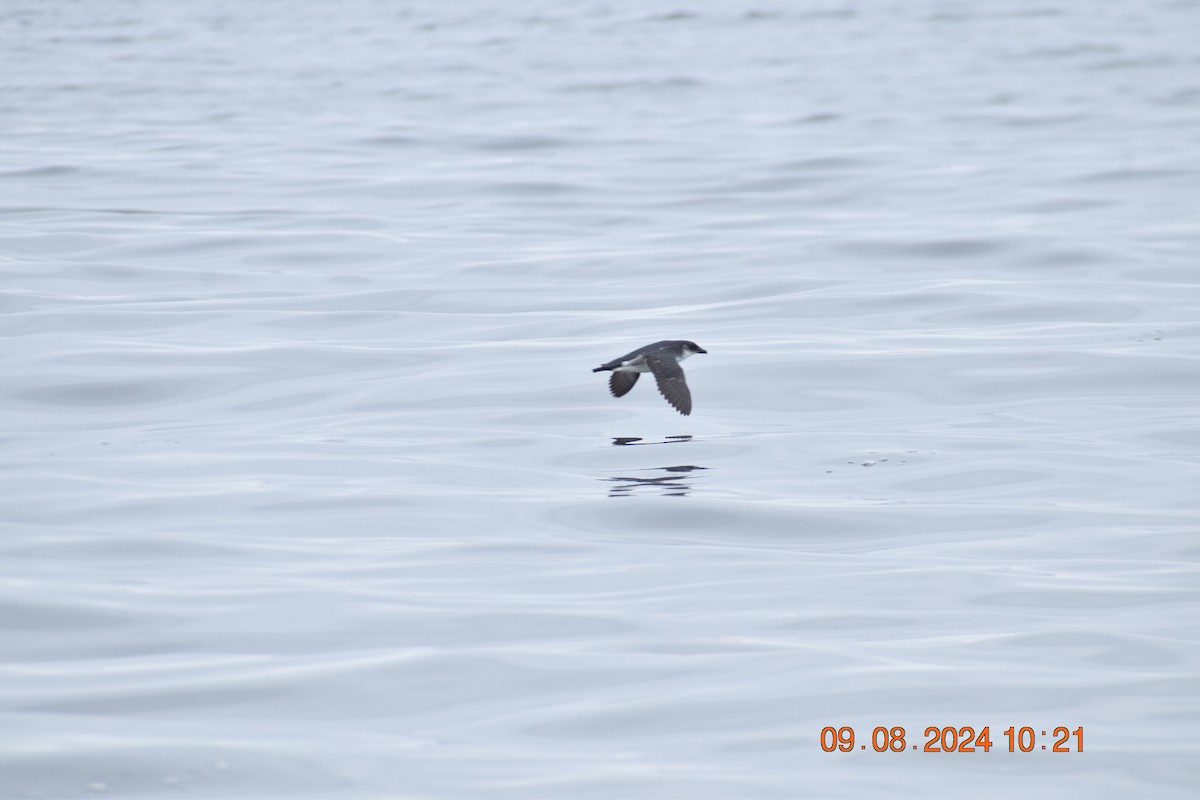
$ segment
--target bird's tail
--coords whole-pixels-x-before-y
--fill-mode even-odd
[[[596,372],[605,371],[606,367],[597,367],[591,371]]]

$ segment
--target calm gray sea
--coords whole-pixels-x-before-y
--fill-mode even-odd
[[[1200,780],[1200,4],[1184,0],[491,1],[11,0],[0,15],[0,798],[705,798],[908,797],[1197,798]],[[696,412],[679,417],[646,380],[618,401],[591,367],[655,339],[693,339],[709,351],[686,362]],[[925,753],[926,727],[990,729],[991,751]],[[852,753],[823,751],[825,727],[855,729]],[[873,730],[905,727],[901,752],[874,752]]]

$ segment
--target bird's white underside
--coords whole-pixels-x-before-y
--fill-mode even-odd
[[[643,373],[652,371],[641,358],[637,360],[623,363],[612,371],[618,372],[630,372]]]

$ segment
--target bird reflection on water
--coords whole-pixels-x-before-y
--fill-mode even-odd
[[[638,472],[661,473],[644,476],[615,476],[604,479],[614,484],[610,489],[608,497],[625,497],[640,494],[652,493],[667,496],[687,496],[692,490],[691,473],[709,468],[693,465],[672,466],[637,470]],[[624,446],[666,444],[687,442],[693,437],[689,435],[664,437],[663,441],[646,441],[639,437],[613,437],[613,445]]]
[[[692,435],[681,435],[677,436],[666,436],[663,441],[646,441],[641,437],[613,437],[613,445],[626,446],[638,445],[640,446],[686,442],[692,439]]]

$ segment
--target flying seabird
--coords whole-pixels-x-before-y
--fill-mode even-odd
[[[592,372],[611,371],[610,390],[614,397],[621,397],[628,393],[636,383],[641,373],[653,372],[659,391],[668,402],[683,415],[690,415],[692,408],[692,400],[680,362],[693,355],[708,352],[693,342],[684,340],[664,340],[645,346],[595,368]]]

